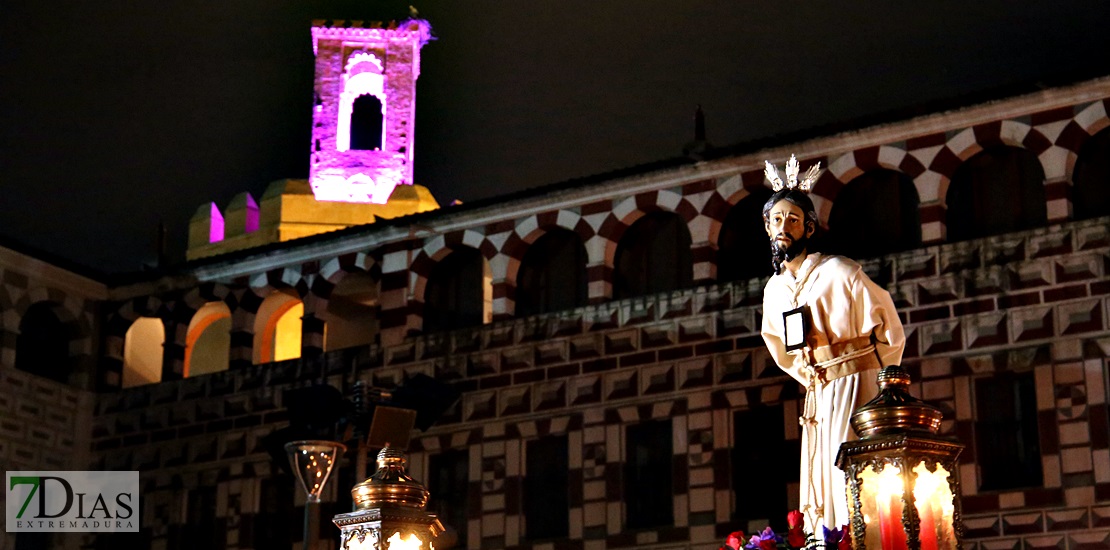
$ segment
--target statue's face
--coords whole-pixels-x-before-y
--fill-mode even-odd
[[[798,241],[802,241],[811,236],[815,228],[806,226],[804,212],[800,207],[786,200],[780,200],[769,211],[765,226],[766,231],[773,244],[783,250],[787,250]]]

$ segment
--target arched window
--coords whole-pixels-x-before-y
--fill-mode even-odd
[[[165,336],[164,326],[161,319],[152,317],[141,317],[132,323],[125,336],[124,351],[124,367],[121,386],[125,388],[153,383],[161,381],[162,375],[163,353],[163,347]]]
[[[1085,219],[1110,215],[1110,129],[1104,129],[1090,138],[1081,148],[1074,168],[1072,193],[1073,215],[1074,219]]]
[[[516,316],[524,316],[571,309],[584,305],[587,297],[586,267],[587,259],[585,247],[574,232],[564,229],[552,229],[539,238],[528,247],[519,269],[516,292]]]
[[[228,370],[229,364],[231,313],[227,305],[221,301],[207,303],[196,312],[191,320],[187,330],[185,356],[184,376],[188,377]]]
[[[841,189],[837,196],[829,218],[828,250],[832,252],[854,258],[866,258],[909,249],[918,246],[921,241],[921,228],[919,212],[919,199],[911,177],[902,173],[885,169],[877,169],[858,176]]]
[[[260,364],[300,358],[301,350],[302,318],[304,314],[303,304],[292,289],[274,290],[261,304],[256,315],[254,329],[253,363]]]
[[[50,302],[39,302],[29,306],[21,320],[16,345],[16,368],[61,382],[66,382],[71,374],[71,364],[69,360],[69,346],[72,333],[53,310],[59,306]]]
[[[359,96],[353,103],[350,130],[350,150],[376,150],[381,148],[383,133],[383,107],[381,101],[373,95],[367,94]]]
[[[375,269],[375,273],[357,272],[347,273],[331,292],[325,312],[322,316],[325,322],[325,350],[333,350],[373,344],[379,335],[379,292],[380,270]]]
[[[471,248],[459,248],[437,263],[428,279],[425,291],[423,326],[426,333],[479,325],[492,319],[492,301],[491,278],[489,266],[478,250]]]
[[[615,266],[613,286],[614,300],[681,289],[692,285],[691,237],[683,220],[676,214],[658,212],[643,216],[626,231],[618,246],[615,257]]]
[[[1044,226],[1047,217],[1044,187],[1044,172],[1036,156],[1028,150],[1005,146],[984,150],[964,162],[957,170],[952,179],[947,194],[947,233],[949,241],[959,241]]]
[[[717,280],[722,282],[772,276],[770,243],[766,233],[762,215],[762,208],[772,194],[770,190],[762,187],[755,190],[731,208],[721,227],[718,240],[717,265]]]

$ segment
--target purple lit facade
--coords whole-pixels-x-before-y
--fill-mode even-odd
[[[415,85],[419,75],[421,47],[431,39],[431,27],[425,20],[406,20],[394,28],[372,28],[316,26],[312,28],[313,44],[316,57],[313,128],[309,182],[317,200],[384,204],[397,185],[412,185],[413,140],[415,117]]]

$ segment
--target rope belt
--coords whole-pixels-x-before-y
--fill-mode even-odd
[[[833,380],[852,374],[881,367],[875,348],[869,337],[862,337],[817,348],[812,350],[806,349],[804,353],[806,364],[802,369],[808,380],[803,411],[798,423],[804,428],[809,451],[808,471],[810,500],[802,509],[814,529],[820,524],[817,520],[824,517],[824,501],[814,482],[814,466],[817,450],[817,395],[818,383],[822,389]]]

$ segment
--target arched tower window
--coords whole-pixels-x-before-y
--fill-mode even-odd
[[[866,258],[914,248],[921,243],[921,228],[919,212],[919,198],[911,178],[902,173],[886,169],[877,169],[858,176],[841,189],[837,196],[829,218],[828,251],[854,258]]]
[[[227,305],[221,301],[205,303],[194,315],[189,324],[186,339],[184,376],[189,377],[228,370],[229,364],[231,313]]]
[[[161,319],[152,317],[141,317],[134,321],[126,333],[124,347],[124,367],[121,386],[125,388],[159,382],[162,378],[163,348],[165,337],[164,326]]]
[[[331,292],[326,310],[323,316],[325,323],[325,349],[329,351],[340,349],[373,344],[376,340],[379,333],[379,292],[380,270],[376,265],[373,273],[359,271],[347,273]]]
[[[1110,129],[1104,129],[1087,140],[1081,148],[1074,168],[1072,193],[1073,215],[1074,219],[1085,219],[1102,216],[1110,215]]]
[[[1005,146],[985,150],[967,160],[956,170],[947,193],[947,229],[949,241],[959,241],[1044,226],[1047,218],[1044,184],[1044,172],[1036,156],[1028,150]]]
[[[461,248],[453,251],[435,265],[426,285],[424,307],[424,332],[428,333],[478,325],[491,320],[492,314],[491,305],[492,299],[490,267],[478,250],[471,248]]]
[[[253,359],[255,364],[267,363],[299,358],[301,353],[302,318],[304,314],[303,304],[291,289],[275,290],[262,302],[256,315],[254,329],[254,350]]]
[[[762,208],[772,194],[771,190],[761,187],[753,191],[731,208],[721,227],[718,240],[717,265],[717,280],[722,282],[772,276],[770,244],[762,217]]]
[[[72,336],[71,332],[54,311],[57,305],[50,302],[39,302],[29,306],[21,320],[16,345],[16,368],[61,382],[67,382],[72,369],[69,359],[69,344]]]
[[[350,150],[376,150],[381,148],[383,133],[383,104],[375,95],[365,94],[360,96],[353,102],[350,125]]]
[[[620,241],[615,255],[614,298],[620,299],[681,289],[692,285],[691,237],[685,223],[677,214],[657,212],[643,216],[630,227]]]
[[[585,247],[574,232],[564,229],[552,229],[539,238],[528,247],[519,269],[516,292],[516,316],[525,316],[571,309],[584,305],[587,298],[586,266],[587,260]]]

